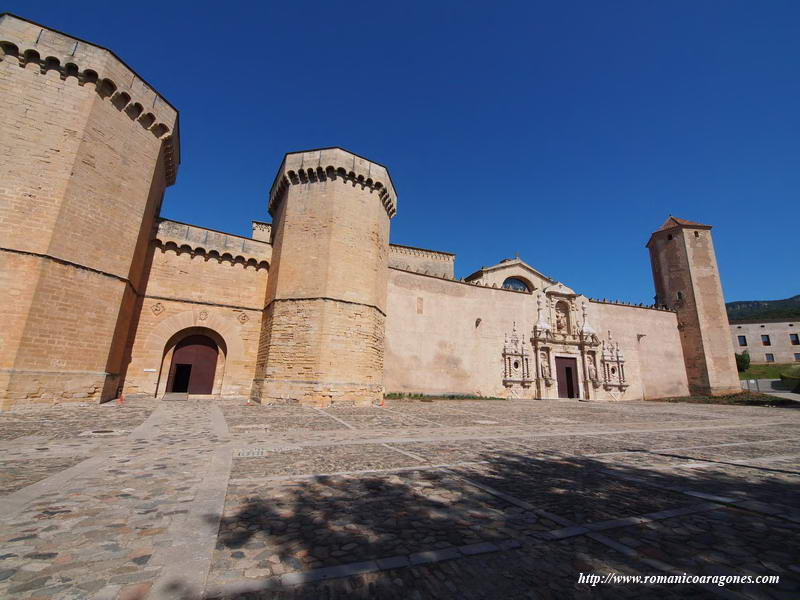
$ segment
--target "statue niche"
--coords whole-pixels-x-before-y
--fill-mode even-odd
[[[543,379],[550,380],[551,378],[551,372],[549,362],[549,358],[546,352],[540,352],[540,366],[541,376]]]
[[[569,306],[567,302],[562,300],[557,302],[555,308],[556,330],[558,333],[565,334],[569,334],[571,330],[570,327]]]
[[[596,363],[595,352],[586,352],[586,362],[587,366],[588,378],[594,388],[598,388],[600,385]]]

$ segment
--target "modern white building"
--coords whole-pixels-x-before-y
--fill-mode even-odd
[[[733,344],[737,353],[748,351],[752,363],[785,363],[800,362],[800,319],[794,321],[782,319],[766,319],[764,320],[743,320],[731,321],[730,326]]]

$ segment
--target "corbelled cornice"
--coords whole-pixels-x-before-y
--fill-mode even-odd
[[[62,80],[75,79],[79,86],[93,89],[100,97],[112,103],[121,114],[135,121],[163,142],[165,150],[165,170],[167,185],[172,185],[175,181],[180,158],[177,110],[110,50],[4,12],[0,17],[0,60],[12,62],[22,68],[34,69],[43,76],[55,71]]]
[[[377,194],[390,218],[396,214],[397,208],[396,194],[388,170],[384,166],[340,148],[326,148],[286,154],[270,191],[268,208],[270,215],[283,198],[289,186],[331,180],[335,180],[369,189]]]

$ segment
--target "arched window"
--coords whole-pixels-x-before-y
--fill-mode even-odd
[[[523,291],[527,292],[531,290],[530,289],[527,283],[520,279],[515,277],[508,277],[503,283],[502,287],[508,289],[519,291]]]

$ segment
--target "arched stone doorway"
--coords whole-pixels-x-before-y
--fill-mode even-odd
[[[224,376],[227,353],[227,347],[221,336],[213,330],[202,327],[191,327],[174,334],[165,344],[158,394],[181,393],[198,396],[220,395]]]
[[[186,337],[177,344],[173,353],[167,388],[167,393],[213,394],[213,386],[219,350],[216,343],[208,336],[196,334]]]

